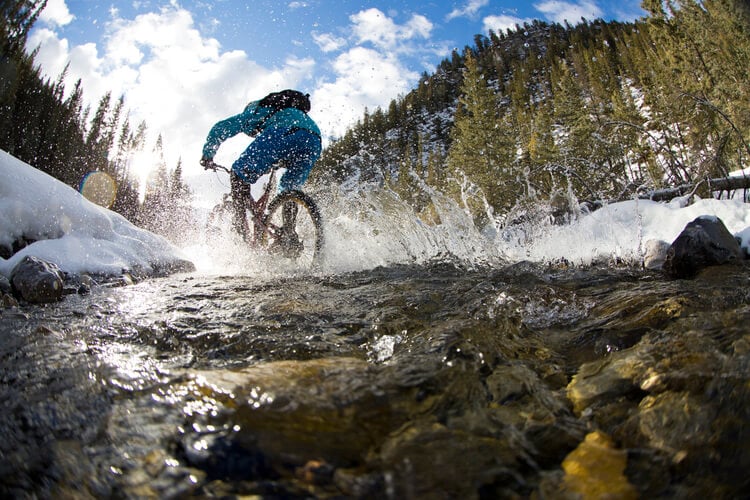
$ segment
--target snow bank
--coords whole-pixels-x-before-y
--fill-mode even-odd
[[[518,243],[507,242],[507,256],[514,260],[526,259],[541,262],[548,262],[563,259],[573,263],[585,265],[597,261],[616,258],[636,263],[642,258],[646,243],[650,240],[660,240],[671,244],[683,230],[688,223],[701,216],[715,216],[722,220],[729,231],[741,240],[741,246],[747,250],[750,238],[750,205],[737,200],[703,199],[685,207],[681,198],[669,203],[656,202],[647,200],[636,200],[614,203],[579,218],[568,225],[539,227],[517,239]]]
[[[109,275],[118,275],[125,271],[139,271],[147,274],[184,262],[181,251],[162,237],[135,226],[118,214],[89,201],[72,188],[0,150],[0,246],[10,248],[16,242],[23,240],[32,242],[8,259],[0,259],[0,273],[8,276],[15,265],[26,255],[32,255],[57,264],[64,272]]]

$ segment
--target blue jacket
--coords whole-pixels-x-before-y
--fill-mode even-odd
[[[262,125],[262,131],[283,131],[295,128],[306,129],[320,137],[320,130],[314,121],[303,112],[295,108],[282,109],[273,114],[272,108],[258,106],[259,101],[253,101],[239,114],[220,121],[213,126],[208,135],[203,150],[203,156],[207,158],[213,158],[222,143],[229,138],[241,132],[253,137],[259,133],[257,126]],[[270,118],[263,122],[271,114]]]

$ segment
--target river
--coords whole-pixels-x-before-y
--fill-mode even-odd
[[[89,295],[70,295],[59,303],[2,310],[0,333],[2,419],[0,425],[0,492],[3,496],[53,498],[182,498],[186,497],[347,498],[600,498],[604,491],[616,498],[741,498],[749,493],[750,405],[750,299],[748,269],[742,265],[710,270],[691,280],[671,280],[627,262],[578,265],[563,262],[536,264],[508,256],[457,216],[445,233],[402,213],[392,202],[363,198],[360,213],[327,211],[327,263],[315,270],[298,270],[214,241],[187,248],[200,270],[121,287],[95,286]],[[451,213],[440,214],[445,226]]]

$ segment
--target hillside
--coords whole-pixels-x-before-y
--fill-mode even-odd
[[[563,199],[571,202],[630,199],[639,191],[661,188],[722,176],[746,166],[750,152],[750,78],[744,69],[750,65],[750,9],[744,1],[684,1],[668,11],[663,10],[661,2],[647,2],[651,15],[635,23],[595,21],[563,26],[535,21],[507,32],[475,37],[474,44],[444,60],[433,74],[424,74],[415,90],[391,102],[389,108],[366,112],[357,125],[324,152],[314,180],[318,182],[374,182],[395,189],[419,211],[430,208],[420,193],[427,186],[455,196],[480,218],[491,217],[501,221],[529,204]]]

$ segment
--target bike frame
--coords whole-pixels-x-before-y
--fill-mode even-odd
[[[251,192],[247,198],[247,203],[253,216],[253,234],[252,243],[255,247],[260,243],[262,235],[266,232],[271,232],[271,228],[267,227],[262,221],[267,205],[271,198],[270,194],[275,183],[276,166],[270,172],[268,181],[265,186],[261,195],[257,200],[253,199]]]
[[[252,215],[253,229],[252,239],[248,242],[253,246],[259,246],[262,240],[262,236],[266,233],[274,237],[274,228],[266,226],[263,222],[263,216],[267,206],[271,198],[271,192],[276,182],[276,172],[279,168],[283,168],[283,165],[274,165],[269,174],[269,178],[261,194],[256,201],[252,195],[252,191],[250,188],[246,201]],[[214,167],[226,171],[231,177],[231,169],[218,164],[214,164]]]

